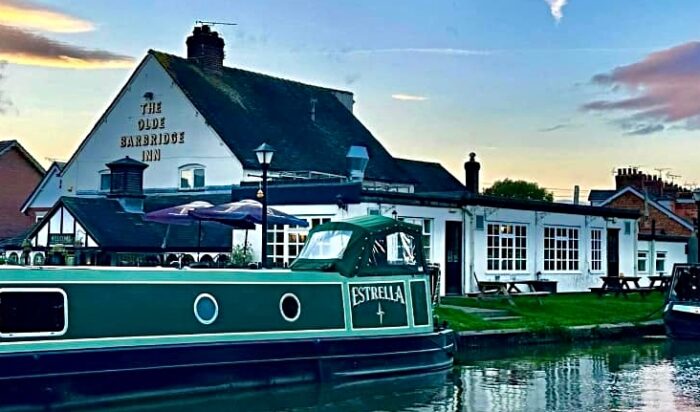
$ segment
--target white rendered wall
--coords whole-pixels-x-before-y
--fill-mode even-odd
[[[636,226],[634,220],[628,220],[630,231],[626,234],[623,219],[606,219],[601,217],[567,214],[481,207],[470,207],[469,210],[474,216],[481,215],[485,217],[484,230],[480,231],[471,229],[472,225],[468,223],[466,248],[467,260],[469,261],[470,242],[473,242],[473,271],[480,280],[495,280],[497,275],[501,281],[535,279],[536,273],[541,271],[541,278],[558,281],[558,291],[588,291],[589,287],[599,286],[601,282],[599,277],[607,274],[606,236],[605,231],[608,227],[620,229],[619,248],[620,272],[630,275],[634,274],[635,268]],[[487,270],[487,227],[488,223],[503,223],[524,224],[527,228],[527,266],[525,272],[491,271]],[[545,226],[555,226],[579,228],[579,270],[568,272],[544,271],[544,230]],[[591,248],[590,235],[591,229],[602,229],[602,267],[600,271],[591,271],[590,252]],[[465,276],[465,290],[476,291],[476,287],[472,272],[465,272],[470,276]]]
[[[679,263],[687,264],[686,243],[680,242],[655,241],[654,248],[656,252],[666,252],[666,260],[664,273],[656,273],[656,275],[671,275],[674,264]],[[641,251],[647,252],[647,270],[643,272],[638,272],[638,276],[646,276],[651,275],[654,268],[652,260],[649,253],[651,249],[651,241],[639,240],[638,250]],[[643,279],[644,283],[646,284],[647,280]]]
[[[96,193],[100,183],[99,172],[106,169],[106,163],[128,156],[139,161],[144,161],[144,151],[159,150],[160,161],[145,161],[149,166],[144,173],[144,188],[177,190],[179,186],[179,167],[188,164],[200,164],[206,167],[205,186],[217,186],[238,184],[244,175],[242,165],[194,107],[155,58],[149,55],[120,95],[111,109],[101,120],[63,173],[63,195],[70,195]],[[167,133],[178,133],[178,143],[140,145],[136,146],[136,135]],[[143,97],[146,92],[153,93],[152,103],[161,102],[161,112],[144,116],[141,105],[150,101]],[[151,120],[165,118],[163,128],[139,131],[139,120]],[[134,136],[134,147],[122,147],[122,136]],[[180,139],[180,133],[184,133],[184,139]]]

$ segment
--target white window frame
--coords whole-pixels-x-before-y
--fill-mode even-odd
[[[567,226],[544,226],[543,251],[544,255],[543,262],[543,271],[550,273],[581,273],[581,247],[580,228]],[[548,236],[548,231],[553,231],[553,236]],[[552,267],[548,268],[548,263],[552,263]],[[553,243],[548,246],[548,239]],[[551,252],[551,257],[549,257],[547,252]],[[572,248],[572,240],[575,244]],[[560,257],[560,252],[564,256]],[[571,235],[576,234],[575,238]]]
[[[592,228],[590,232],[590,272],[603,273],[603,228]]]
[[[196,191],[205,189],[206,185],[206,167],[201,164],[189,164],[178,167],[178,190],[183,191]],[[182,183],[183,177],[182,178],[183,172],[192,172],[192,187],[183,187]],[[203,174],[203,181],[201,186],[195,186],[195,180],[196,182],[195,174],[197,170],[201,170]]]
[[[64,325],[62,331],[42,332],[0,333],[0,338],[12,338],[35,337],[60,336],[64,335],[68,329],[68,324],[69,320],[68,313],[67,293],[62,289],[58,288],[0,288],[0,297],[3,292],[22,293],[60,293],[63,297]]]
[[[666,267],[668,253],[665,251],[656,251],[655,267],[654,269],[656,274],[663,274],[667,272]],[[659,264],[659,262],[663,262],[663,268],[661,269],[658,268]]]
[[[486,250],[486,272],[491,273],[526,273],[528,269],[527,254],[528,256],[528,225],[521,223],[497,222],[486,222],[486,237],[487,241]],[[489,252],[493,250],[498,252],[497,256],[490,257]],[[490,233],[492,226],[496,228],[495,234]],[[492,239],[497,242],[497,245],[490,245]],[[504,252],[508,252],[508,256],[504,258]],[[518,252],[523,252],[522,256],[518,257]],[[504,269],[504,263],[510,263],[506,267]],[[518,240],[525,244],[518,245]],[[497,267],[490,266],[493,262]],[[521,234],[517,234],[519,228]],[[522,266],[518,269],[519,264]]]
[[[645,250],[639,250],[637,253],[636,263],[637,271],[640,273],[648,273],[649,271],[649,252]],[[640,268],[640,264],[639,266],[640,261],[644,262],[645,269]]]
[[[272,235],[267,243],[272,253],[268,252],[268,259],[282,267],[287,267],[300,253],[310,230],[317,225],[331,221],[331,216],[328,215],[324,216],[318,216],[300,217],[310,223],[308,227],[303,227],[284,225],[270,225],[267,232]],[[277,238],[280,233],[282,234],[280,243]],[[281,247],[282,253],[278,253],[278,247]],[[297,253],[290,253],[294,247]],[[293,240],[294,236],[297,240]]]
[[[111,174],[110,170],[106,169],[108,170],[103,170],[99,171],[98,191],[103,192],[109,192],[111,189]],[[103,176],[110,176],[110,182],[109,187],[105,188],[102,187],[102,182]]]
[[[434,219],[430,218],[416,217],[409,217],[407,216],[403,217],[399,216],[398,220],[408,223],[417,225],[421,227],[422,229],[423,244],[421,245],[423,250],[423,254],[425,259],[428,263],[432,262],[432,243],[433,237]],[[426,222],[429,227],[426,229]]]

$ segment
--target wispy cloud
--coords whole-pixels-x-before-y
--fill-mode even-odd
[[[8,110],[12,108],[13,104],[11,100],[5,96],[4,90],[0,89],[0,114],[6,114]],[[5,77],[4,70],[7,63],[3,61],[0,61],[0,85]]]
[[[94,30],[94,24],[86,20],[81,19],[43,5],[27,1],[7,0],[0,0],[0,24],[25,29],[33,29],[50,32],[67,33],[71,33],[84,32]]]
[[[571,125],[567,123],[561,123],[563,124],[558,124],[540,129],[539,131],[545,133],[551,132],[571,127]]]
[[[133,59],[127,56],[97,49],[88,49],[56,41],[39,34],[31,33],[17,28],[0,25],[0,60],[5,60],[10,63],[65,68],[88,69],[124,68],[133,66]]]
[[[400,93],[398,94],[392,94],[391,97],[396,100],[407,101],[423,101],[428,100],[428,98],[424,96],[416,95],[404,94]]]
[[[665,126],[660,124],[650,124],[648,125],[642,125],[635,128],[625,133],[626,135],[635,136],[648,135],[656,133],[665,130]]]
[[[558,24],[563,17],[563,7],[567,4],[567,0],[544,0],[549,6],[551,14]]]
[[[664,130],[668,125],[690,129],[695,129],[700,122],[700,60],[700,42],[694,41],[652,53],[640,61],[629,65],[618,67],[611,71],[593,76],[591,83],[608,88],[613,92],[622,93],[626,95],[618,99],[602,99],[589,102],[582,106],[582,110],[608,113],[621,113],[625,116],[618,123],[626,129],[632,131],[627,134],[647,134]]]
[[[473,49],[449,48],[382,48],[380,49],[351,49],[342,51],[344,54],[353,55],[389,54],[405,54],[409,53],[416,54],[426,54],[460,56],[471,56],[488,55],[494,53],[494,51]]]

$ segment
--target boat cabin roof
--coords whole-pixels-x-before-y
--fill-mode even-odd
[[[331,222],[320,225],[311,230],[304,248],[298,257],[289,267],[294,271],[319,271],[338,272],[345,276],[378,276],[426,273],[426,267],[422,244],[422,227],[382,216],[371,215],[352,218],[343,221]]]

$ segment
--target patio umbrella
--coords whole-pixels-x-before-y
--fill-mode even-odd
[[[204,201],[194,201],[189,203],[170,207],[149,212],[144,215],[144,220],[168,225],[166,231],[161,247],[165,248],[166,242],[170,232],[170,225],[190,225],[197,220],[198,226],[197,248],[199,250],[201,243],[201,220],[192,217],[188,212],[195,210],[214,207],[211,203]]]
[[[199,219],[216,222],[238,227],[238,225],[253,225],[262,223],[262,203],[252,200],[242,200],[237,202],[227,203],[215,206],[210,208],[196,209],[189,212],[190,215]],[[273,208],[267,207],[267,222],[271,225],[292,225],[306,227],[309,225],[307,221],[285,213]]]

